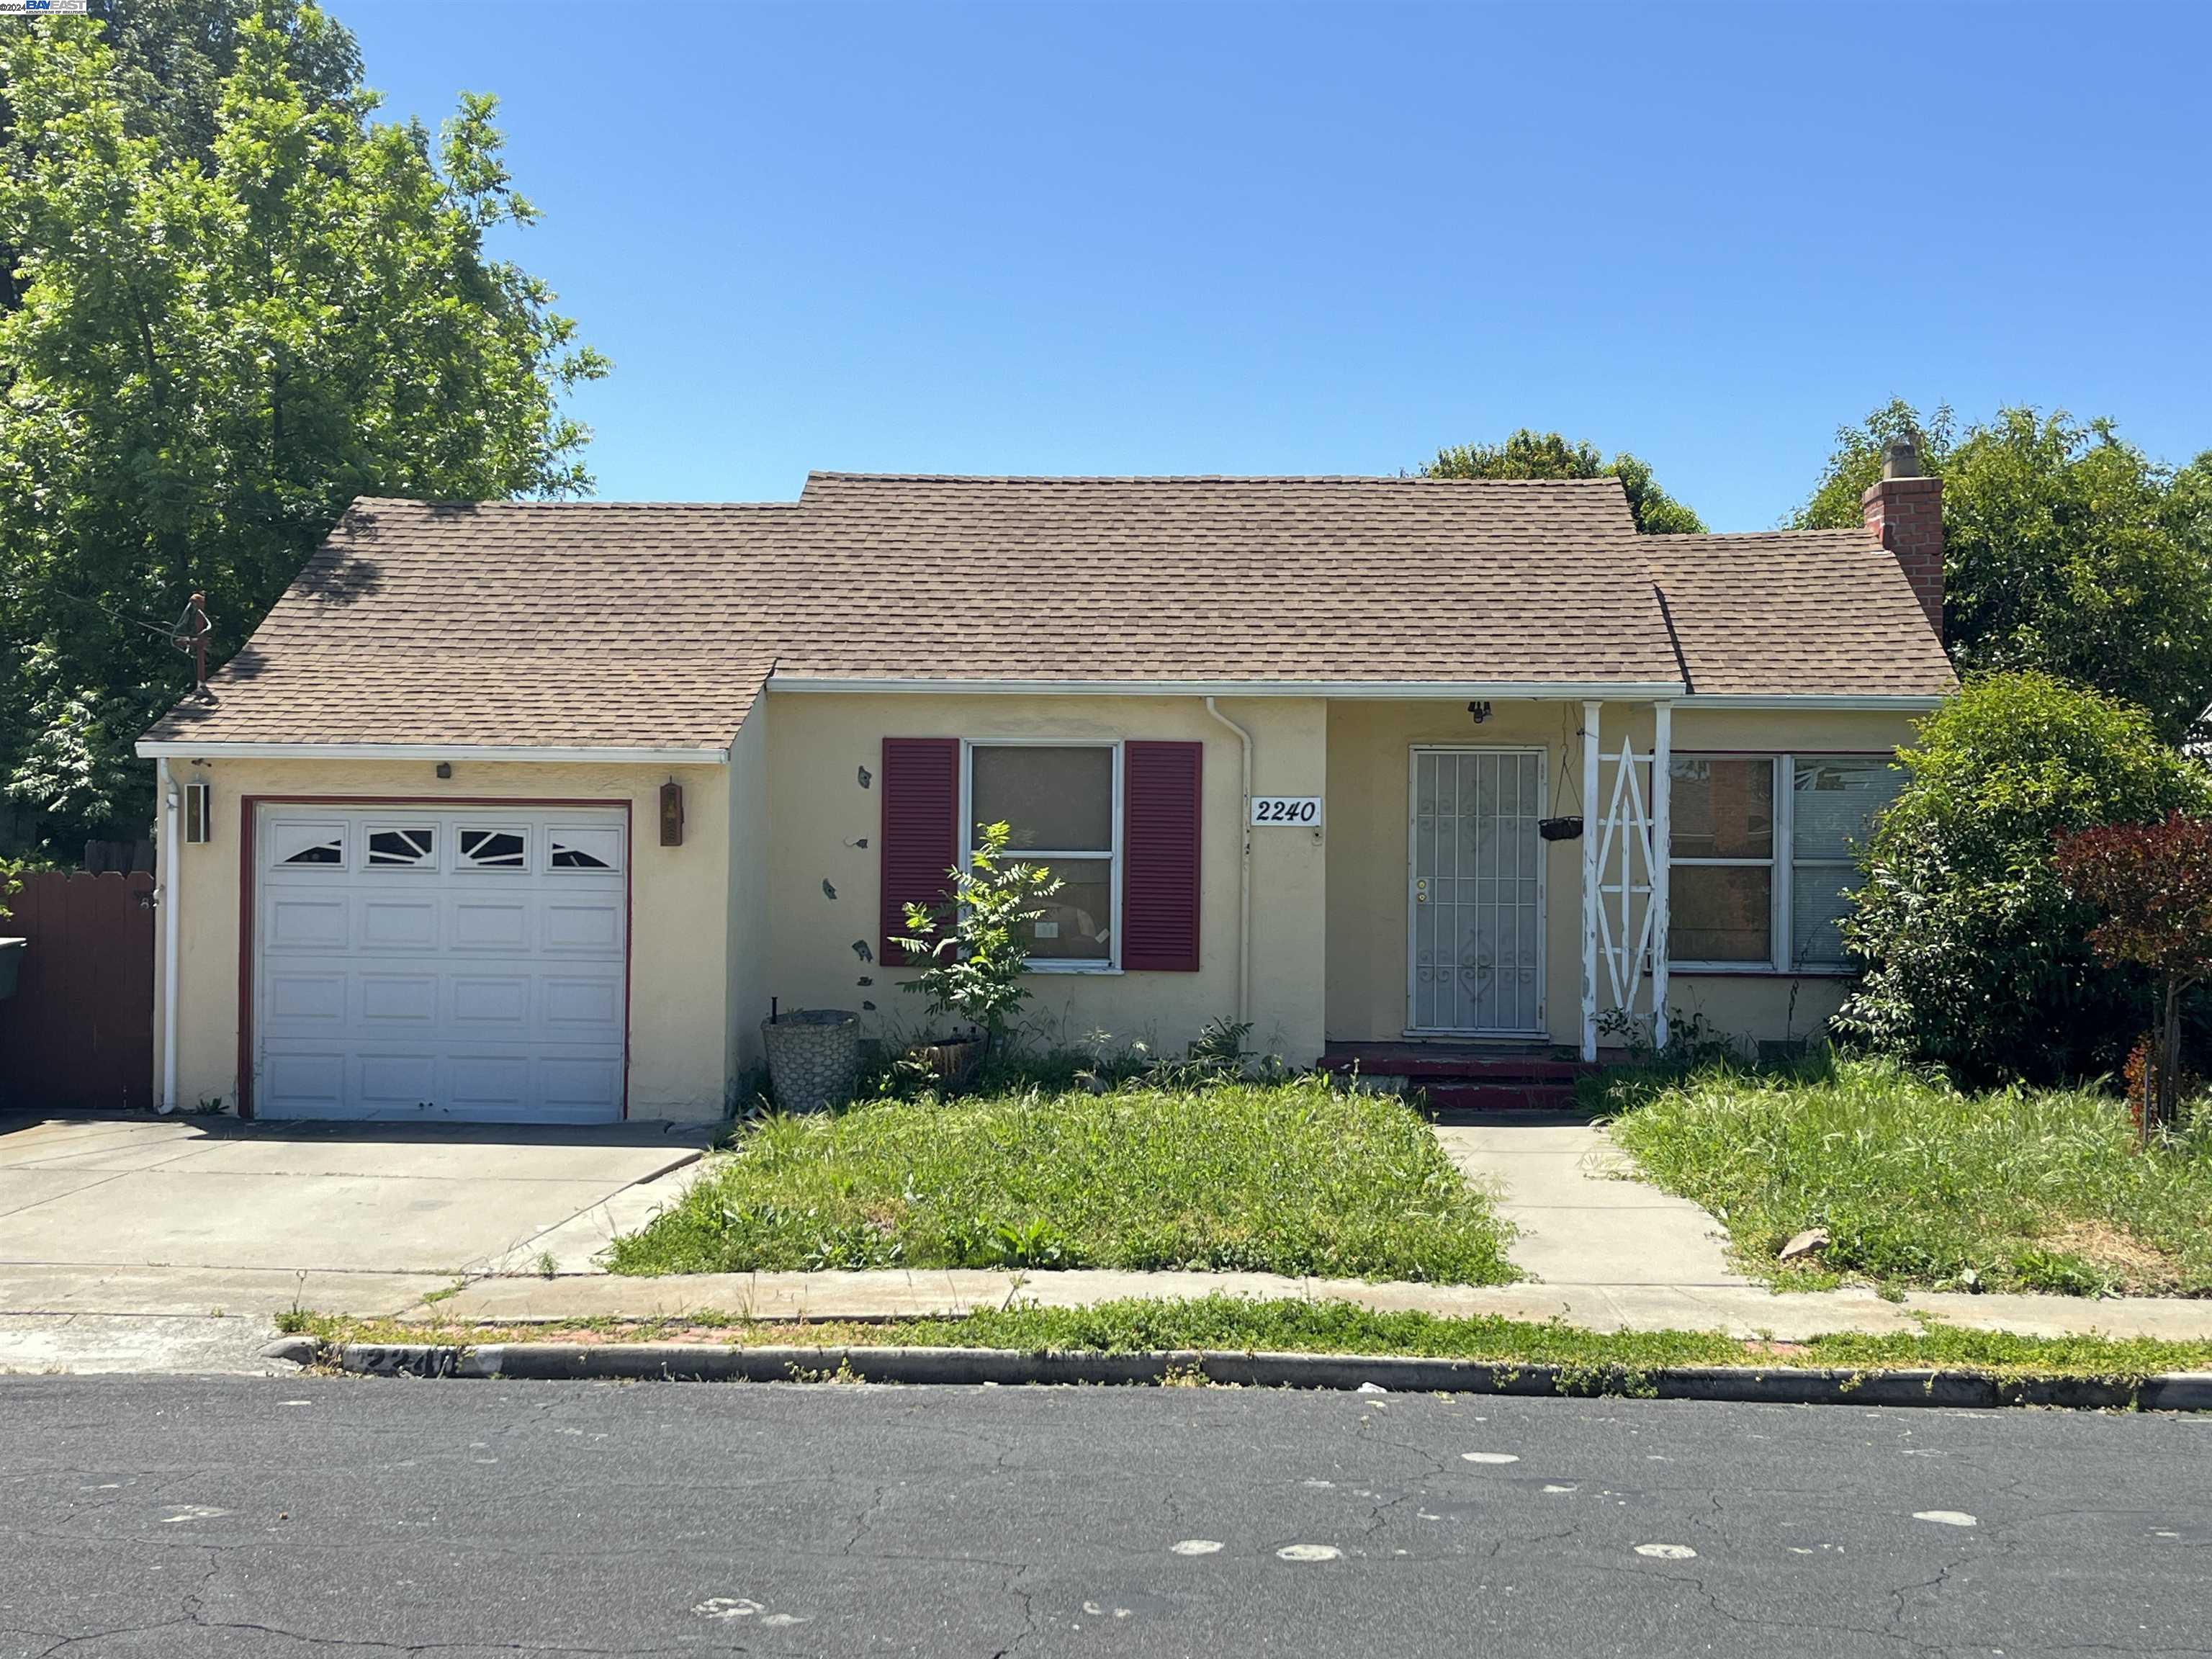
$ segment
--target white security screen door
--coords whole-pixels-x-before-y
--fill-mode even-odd
[[[257,833],[256,1109],[260,1116],[577,1123],[615,1121],[622,1115],[625,1060],[628,844],[620,811],[489,807],[455,811],[272,805],[263,809]]]
[[[1411,800],[1409,1030],[1429,1033],[1531,1035],[1543,1030],[1542,847],[1536,824],[1543,813],[1544,757],[1540,750],[1417,749],[1413,751]]]

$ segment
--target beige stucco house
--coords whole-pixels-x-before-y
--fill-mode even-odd
[[[887,946],[902,902],[936,891],[976,823],[1002,818],[1066,884],[1035,934],[1033,1024],[1044,1038],[1181,1046],[1216,1017],[1249,1021],[1255,1046],[1308,1065],[1334,1045],[1416,1041],[1581,1048],[1695,1012],[1746,1038],[1817,1032],[1844,988],[1838,915],[1855,836],[1893,787],[1890,756],[1954,683],[1939,641],[1941,542],[1935,481],[1911,477],[1909,453],[1868,495],[1865,531],[1639,538],[1618,483],[1344,478],[1030,479],[815,475],[795,503],[763,506],[356,502],[246,647],[140,744],[162,770],[163,1093],[262,1115],[573,1121],[718,1116],[757,1058],[769,1007],[848,1007],[884,1036],[915,1029],[921,1013]]]

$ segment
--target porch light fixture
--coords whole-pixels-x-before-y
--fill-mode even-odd
[[[659,843],[665,847],[680,847],[684,840],[684,811],[683,786],[672,777],[660,787],[659,793]]]
[[[1487,700],[1469,702],[1467,707],[1473,721],[1478,725],[1484,723],[1490,718],[1492,712],[1492,702]]]
[[[181,792],[184,818],[182,841],[185,844],[205,844],[211,840],[212,815],[210,800],[211,786],[204,781],[195,781],[184,785]]]

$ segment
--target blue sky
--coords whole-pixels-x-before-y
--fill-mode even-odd
[[[1978,417],[2010,401],[2113,416],[2152,454],[2179,462],[2212,445],[2212,234],[2202,66],[2212,54],[2212,7],[1753,3],[1669,7],[1107,4],[874,8],[548,0],[325,0],[356,33],[390,111],[438,118],[464,88],[499,94],[515,174],[544,221],[503,246],[551,283],[616,371],[578,398],[603,496],[636,499],[789,499],[811,468],[987,472],[1390,472],[1525,423],[1639,453],[1717,529],[1770,526],[1809,492],[1836,428],[1894,394]]]

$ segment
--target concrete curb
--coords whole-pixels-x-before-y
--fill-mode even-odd
[[[306,1337],[272,1344],[265,1354],[363,1375],[514,1380],[848,1381],[942,1385],[1157,1385],[1175,1374],[1245,1387],[1548,1396],[1600,1395],[1714,1401],[1984,1408],[2013,1406],[2212,1411],[2212,1373],[2169,1373],[2143,1379],[2006,1378],[1972,1370],[1680,1367],[1649,1371],[1401,1357],[1181,1350],[1111,1354],[933,1347],[785,1346],[744,1347],[661,1343],[592,1345],[514,1343],[473,1346],[346,1344],[325,1352]]]

